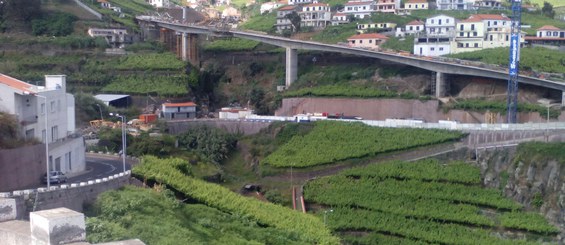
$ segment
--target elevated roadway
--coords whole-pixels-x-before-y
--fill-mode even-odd
[[[166,21],[148,16],[138,16],[137,20],[162,28],[185,34],[185,33],[201,35],[222,36],[230,36],[257,41],[277,46],[286,48],[286,85],[289,86],[297,77],[297,50],[315,50],[327,52],[334,52],[369,57],[407,65],[431,71],[436,73],[436,97],[444,96],[445,80],[444,74],[453,74],[492,78],[504,80],[508,80],[508,72],[504,69],[494,69],[488,65],[484,64],[476,66],[449,62],[430,58],[378,51],[345,46],[298,40],[259,33],[209,27],[183,23]],[[531,76],[520,75],[519,83],[532,85],[561,91],[564,98],[565,96],[565,83]],[[183,50],[187,50],[188,41],[185,42],[183,37]]]

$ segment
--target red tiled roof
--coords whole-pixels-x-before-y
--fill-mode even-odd
[[[465,19],[458,22],[482,22],[483,19],[477,18],[473,16],[469,17],[468,19]]]
[[[163,105],[166,107],[190,107],[188,106],[195,107],[196,105],[196,104],[192,102],[185,102],[181,103],[164,103]]]
[[[362,33],[364,34],[360,34],[354,35],[348,38],[347,40],[354,39],[376,39],[374,38],[381,39],[388,39],[388,37],[384,35],[376,33]]]
[[[30,84],[17,79],[3,74],[0,74],[0,83],[21,91],[23,94],[24,92],[35,93],[31,89],[33,85]]]
[[[372,2],[366,1],[351,1],[353,2],[348,2],[343,5],[348,6],[363,5],[368,5],[372,4]]]
[[[511,19],[505,16],[493,14],[474,14],[469,17],[469,19],[476,18],[480,20],[506,20],[510,21]]]
[[[284,6],[278,9],[280,11],[291,10],[295,10],[295,6],[290,5],[288,6]]]
[[[410,3],[427,3],[427,0],[410,0],[405,3],[405,4]]]
[[[410,25],[423,25],[425,24],[421,21],[419,20],[415,20],[413,21],[412,21],[406,24],[407,26]]]
[[[547,25],[543,26],[537,30],[562,30],[554,26],[550,25]]]

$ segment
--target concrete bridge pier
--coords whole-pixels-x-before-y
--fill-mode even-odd
[[[565,91],[562,91],[562,97],[561,106],[565,106]]]
[[[296,81],[297,77],[297,69],[298,69],[297,65],[298,61],[297,56],[297,49],[290,48],[286,48],[286,64],[285,81],[285,85],[287,89],[288,89],[293,82]]]
[[[441,72],[436,72],[435,81],[435,96],[438,98],[443,97],[447,94],[447,90],[448,86],[447,82],[445,78],[445,74]]]
[[[188,59],[188,52],[189,46],[188,48],[189,42],[189,40],[188,33],[182,33],[182,50],[181,57],[183,61],[187,61]],[[184,8],[183,9],[184,11]]]

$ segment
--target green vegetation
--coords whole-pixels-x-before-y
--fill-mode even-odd
[[[289,232],[271,227],[265,227],[243,216],[223,212],[217,209],[198,204],[183,204],[176,200],[172,191],[162,188],[157,188],[153,190],[134,187],[127,187],[121,190],[105,192],[99,197],[90,211],[96,217],[88,217],[86,222],[87,226],[87,240],[91,243],[98,243],[138,238],[147,244],[278,244],[282,245],[289,244],[306,244],[305,240],[301,241],[295,233]]]
[[[565,151],[562,150],[565,149],[565,143],[556,142],[552,143],[530,142],[526,142],[528,143],[523,143],[518,146],[518,155],[517,159],[521,161],[542,164],[546,163],[551,160],[558,160],[561,164],[565,164]]]
[[[257,15],[245,22],[245,23],[241,24],[241,28],[249,30],[264,32],[273,32],[274,30],[274,25],[276,22],[276,11],[271,12],[273,13],[263,14]]]
[[[61,36],[67,36],[73,32],[73,26],[74,22],[78,19],[76,16],[66,13],[59,12],[37,19],[32,20],[32,33],[35,35]]]
[[[360,123],[351,123],[328,121],[317,121],[312,131],[306,135],[293,137],[287,143],[265,158],[262,163],[277,167],[288,167],[292,166],[300,168],[307,167],[335,162],[352,158],[361,158],[389,152],[408,149],[421,146],[440,143],[457,139],[462,137],[463,133],[438,130],[406,129],[398,129],[373,127]]]
[[[345,241],[369,241],[391,239],[393,244],[399,243],[398,238],[409,244],[428,243],[451,244],[537,244],[533,241],[502,238],[491,233],[517,229],[530,232],[536,235],[534,239],[539,239],[538,234],[549,236],[557,234],[558,229],[550,225],[541,215],[519,211],[521,206],[515,202],[502,196],[499,190],[481,188],[480,169],[461,162],[443,164],[436,160],[429,159],[409,163],[397,161],[346,170],[336,175],[309,181],[304,190],[305,199],[317,206],[332,207],[333,212],[325,214],[328,226],[334,230],[344,232],[365,231],[356,237],[346,236]],[[495,214],[488,214],[482,211],[486,207],[497,209]]]
[[[173,76],[158,76],[132,75],[130,76],[120,76],[116,78],[109,84],[102,88],[103,92],[123,93],[132,94],[151,94],[163,97],[179,97],[187,94],[188,90],[187,75]]]
[[[95,64],[101,69],[113,67],[119,70],[176,70],[184,68],[185,64],[180,60],[172,53],[167,52],[165,53],[138,54],[124,56],[115,62],[111,62],[103,64]]]
[[[187,131],[178,136],[178,141],[179,147],[190,150],[193,150],[201,154],[212,161],[218,163],[227,158],[229,154],[235,147],[237,143],[237,139],[235,135],[228,133],[222,129],[210,127],[204,125],[189,128]]]
[[[3,112],[0,111],[0,149],[10,149],[20,147],[26,145],[31,145],[39,142],[35,139],[27,140],[21,137],[19,122],[16,116],[14,115]]]
[[[536,47],[534,48],[525,48],[521,49],[520,54],[521,55],[520,66],[521,71],[529,71],[533,70],[539,72],[544,72],[561,73],[565,72],[565,53],[543,48]],[[491,49],[484,49],[478,51],[447,55],[449,57],[483,62],[486,63],[500,65],[504,67],[508,65],[508,58],[509,48],[495,48]]]
[[[242,51],[250,51],[256,48],[259,44],[259,42],[251,40],[244,39],[238,38],[232,38],[226,40],[222,39],[220,40],[216,40],[205,45],[205,50],[211,52]]]
[[[536,4],[541,7],[539,8],[543,7],[545,1],[553,5],[553,7],[560,7],[565,6],[565,3],[563,1],[557,0],[529,0],[529,2],[533,4]]]
[[[401,39],[402,38],[394,37],[389,37],[389,39],[383,44],[380,47],[384,49],[389,49],[397,51],[406,51],[411,53],[413,52],[414,42],[414,36],[410,35],[409,35]]]
[[[506,113],[507,109],[507,106],[505,102],[492,101],[476,99],[469,99],[467,100],[461,100],[456,103],[444,105],[444,110],[457,109],[475,111],[484,112],[488,110],[495,112],[502,113]],[[545,117],[547,113],[547,107],[542,105],[534,104],[519,103],[517,108],[519,112],[538,112],[540,116]],[[561,114],[561,110],[555,109],[550,108],[549,113],[550,118],[557,118]]]
[[[297,238],[305,242],[323,244],[338,244],[339,240],[335,237],[331,235],[320,220],[313,216],[293,211],[284,207],[254,199],[244,197],[218,185],[208,183],[188,176],[190,165],[182,160],[176,159],[160,160],[154,157],[146,156],[139,165],[133,169],[133,174],[149,181],[156,181],[171,187],[195,200],[226,212],[237,214],[240,216],[268,227],[273,227],[285,232],[295,234]]]
[[[342,25],[334,26],[328,26],[323,30],[317,34],[312,37],[312,40],[324,43],[333,44],[340,42],[347,42],[347,38],[348,38],[356,34],[356,23],[350,23]]]

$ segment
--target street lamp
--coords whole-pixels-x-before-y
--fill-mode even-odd
[[[123,168],[123,172],[127,171],[126,170],[126,159],[125,161],[126,155],[126,140],[125,123],[126,119],[125,115],[121,115],[112,113],[109,113],[110,116],[115,116],[120,118],[122,122],[122,156]]]
[[[324,225],[328,224],[327,223],[327,214],[328,212],[331,213],[335,210],[331,209],[329,210],[325,210],[324,213]]]
[[[47,188],[49,191],[50,187],[50,178],[49,153],[48,126],[48,122],[47,101],[47,97],[34,93],[33,94],[25,90],[24,94],[27,95],[32,95],[36,97],[43,98],[45,102],[44,106],[45,112],[44,110],[45,118],[44,116],[45,136],[45,147],[46,167]]]
[[[551,107],[556,106],[561,106],[561,104],[560,103],[557,103],[553,104],[546,104],[547,110],[547,123],[549,123],[549,119],[550,113],[549,115],[550,109]]]
[[[99,109],[100,115],[102,122],[104,120],[103,117],[102,110],[100,104],[96,104],[96,105]]]

